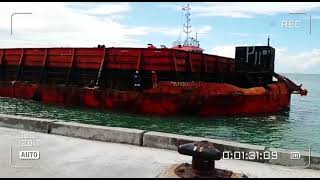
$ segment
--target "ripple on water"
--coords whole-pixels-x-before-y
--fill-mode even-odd
[[[298,95],[292,95],[291,110],[273,115],[244,117],[217,117],[213,118],[177,117],[164,118],[156,117],[149,117],[109,111],[104,111],[82,108],[73,108],[61,107],[30,101],[20,100],[12,98],[0,98],[0,112],[6,114],[11,114],[42,118],[60,119],[66,121],[73,121],[83,123],[101,125],[105,126],[133,128],[194,136],[236,141],[243,143],[250,143],[270,147],[291,149],[306,150],[310,144],[314,143],[313,148],[315,151],[320,152],[320,134],[318,130],[320,129],[320,90],[318,80],[320,76],[316,78],[311,75],[291,75],[287,76],[297,82],[304,82],[304,87],[308,89],[310,95],[306,97],[302,97]]]

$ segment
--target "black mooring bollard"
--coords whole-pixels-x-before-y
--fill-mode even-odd
[[[184,163],[178,166],[174,169],[174,173],[178,176],[184,178],[231,178],[238,177],[243,178],[248,177],[243,174],[238,174],[231,171],[219,169],[215,169],[215,161],[222,158],[223,153],[215,147],[213,143],[206,141],[197,142],[180,145],[178,148],[178,153],[185,155],[192,156],[192,164]]]

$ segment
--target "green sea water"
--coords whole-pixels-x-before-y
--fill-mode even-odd
[[[244,117],[214,117],[210,118],[188,117],[174,117],[168,118],[132,115],[124,113],[96,110],[84,108],[78,108],[62,107],[31,101],[19,100],[21,99],[0,98],[0,113],[19,115],[34,117],[59,119],[65,121],[74,121],[82,123],[93,124],[107,126],[133,128],[195,136],[213,138],[260,145],[264,145],[268,147],[280,148],[305,151],[308,151],[309,145],[312,145],[312,151],[316,152],[320,152],[320,75],[290,74],[283,74],[298,84],[302,84],[309,91],[308,96],[292,95],[291,108],[290,110],[272,115]]]

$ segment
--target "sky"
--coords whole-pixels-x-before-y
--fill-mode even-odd
[[[99,44],[104,44],[108,47],[146,47],[150,43],[158,47],[162,44],[170,48],[173,42],[179,38],[184,39],[186,34],[182,33],[183,17],[182,7],[190,3],[191,11],[191,36],[197,35],[200,45],[207,53],[231,57],[235,57],[235,46],[242,46],[267,45],[267,37],[270,36],[270,45],[276,49],[275,70],[280,73],[295,73],[320,74],[320,2],[190,2],[85,2],[0,2],[0,48],[53,47],[95,47]],[[283,24],[287,22],[296,22],[297,27],[287,27]],[[11,31],[11,17],[12,13],[33,13],[31,14],[17,14],[12,17],[12,35]]]

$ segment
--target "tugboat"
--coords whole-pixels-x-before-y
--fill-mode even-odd
[[[269,45],[269,38],[267,46],[252,46],[236,47],[236,53],[235,58],[230,58],[204,53],[197,38],[193,38],[189,36],[191,26],[190,21],[190,5],[184,8],[186,20],[183,26],[186,37],[185,41],[175,41],[172,48],[162,46],[158,48],[151,44],[146,48],[114,47],[106,47],[102,45],[92,48],[24,48],[0,49],[0,96],[26,99],[67,106],[82,106],[100,109],[122,111],[138,114],[164,116],[190,115],[199,116],[223,116],[274,113],[290,108],[291,94],[307,95],[307,90],[303,89],[287,78],[274,72],[274,65],[275,49]]]

